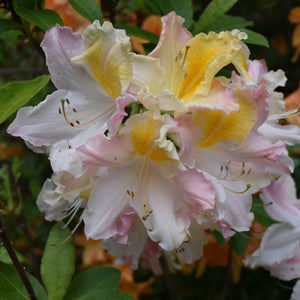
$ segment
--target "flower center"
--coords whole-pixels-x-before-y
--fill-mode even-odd
[[[144,120],[140,120],[136,122],[131,132],[131,137],[133,145],[137,152],[142,156],[148,155],[152,160],[159,161],[163,161],[171,159],[168,157],[165,149],[159,147],[159,145],[157,141],[159,137],[161,125],[161,122],[152,118],[153,117],[149,117]]]

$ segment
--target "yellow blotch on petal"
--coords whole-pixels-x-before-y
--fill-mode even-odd
[[[247,93],[237,91],[237,102],[240,106],[240,110],[232,112],[228,115],[221,111],[196,111],[193,120],[194,125],[199,127],[202,132],[202,138],[199,144],[199,148],[204,148],[209,147],[221,141],[228,141],[235,142],[242,145],[247,140],[252,129],[257,119],[257,108],[255,103]]]
[[[208,35],[201,33],[197,35],[189,41],[186,47],[181,50],[182,54],[181,62],[185,72],[185,76],[178,91],[177,95],[181,100],[197,92],[198,92],[205,96],[207,95],[212,81],[216,74],[225,66],[231,63],[235,65],[240,73],[248,79],[250,78],[247,72],[246,61],[248,54],[245,50],[243,43],[239,40],[238,36],[229,32],[222,32],[218,34],[211,31]]]
[[[109,95],[115,99],[123,93],[121,92],[128,87],[132,75],[130,46],[129,38],[124,35],[112,27],[111,23],[105,22],[102,27],[94,23],[87,28],[83,37],[84,37],[85,43],[88,48],[83,54],[73,59],[76,61],[81,61],[87,64],[95,77],[99,82],[104,91]]]
[[[131,132],[131,137],[133,145],[137,152],[142,156],[148,155],[152,160],[161,161],[169,160],[170,159],[167,155],[165,149],[159,148],[155,141],[159,138],[161,125],[161,122],[152,118],[153,117],[149,117],[143,120],[138,120],[135,124]]]

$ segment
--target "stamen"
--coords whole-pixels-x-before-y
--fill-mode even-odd
[[[189,44],[188,46],[187,44],[185,47],[186,50],[184,56],[183,61],[181,66],[183,67],[185,63],[187,56],[188,51],[190,48]]]
[[[139,178],[136,189],[135,194],[133,191],[131,192],[132,200],[134,201],[138,196],[139,195],[139,191],[141,190],[142,196],[142,207],[141,209],[140,204],[138,201],[139,209],[140,211],[144,210],[144,215],[142,216],[142,220],[146,222],[147,219],[153,211],[153,210],[148,211],[147,204],[147,198],[146,194],[148,173],[149,173],[149,158],[147,157],[143,160],[141,176],[139,176]]]
[[[225,167],[223,166],[225,165],[221,165],[220,170],[220,172],[216,175],[212,172],[208,172],[212,175],[215,176],[218,180],[231,181],[238,181],[242,180],[248,176],[251,172],[252,170],[250,167],[247,171],[246,168],[246,164],[244,161],[242,164],[240,173],[236,175],[231,174],[232,165],[235,163],[230,161],[226,163]],[[237,168],[235,165],[234,168]],[[224,174],[224,169],[225,169],[225,173]]]
[[[84,123],[82,123],[77,119],[73,120],[75,121],[70,121],[67,115],[66,109],[65,102],[69,105],[70,105],[70,101],[67,97],[66,99],[63,98],[59,101],[61,101],[61,107],[58,108],[59,115],[60,114],[62,114],[67,124],[68,124],[72,127],[76,128],[77,129],[83,128],[91,124],[98,119],[107,114],[111,112],[115,109],[115,104],[108,108],[106,111],[92,119],[91,120]],[[78,112],[76,108],[72,108],[72,113],[73,113],[77,114]]]
[[[70,223],[73,219],[80,208],[82,203],[84,200],[80,198],[78,198],[73,204],[73,205],[66,215],[65,214],[64,219],[71,215],[71,216],[68,221],[60,230],[64,230]]]
[[[265,207],[273,204],[273,202],[269,201],[271,202],[261,204],[257,204],[253,203],[253,206],[258,207]]]
[[[300,110],[299,107],[296,109],[292,110],[285,112],[284,112],[280,114],[275,114],[271,115],[266,119],[269,121],[271,121],[283,119],[288,117],[292,117],[296,116],[300,114]]]
[[[251,184],[247,184],[246,187],[246,189],[242,191],[234,191],[228,188],[223,185],[224,188],[230,192],[237,194],[242,194],[246,192],[251,188]]]
[[[57,246],[57,247],[61,246],[67,242],[71,237],[77,229],[81,223],[82,222],[82,218],[81,217],[78,221],[77,225],[76,225],[72,231],[68,232],[68,235],[62,242],[58,243],[51,243],[51,246]]]

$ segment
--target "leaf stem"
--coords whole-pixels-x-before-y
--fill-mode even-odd
[[[221,300],[225,300],[227,296],[232,271],[232,257],[233,255],[231,247],[229,247],[228,260],[228,264],[225,279],[223,285],[222,291]]]
[[[168,265],[166,259],[164,255],[161,255],[159,259],[163,272],[163,277],[165,281],[168,291],[169,295],[169,299],[176,300],[178,299],[176,290],[173,282],[171,277],[171,273],[168,267]]]
[[[26,239],[29,250],[31,257],[31,261],[32,269],[34,274],[40,282],[42,285],[43,283],[40,274],[37,260],[36,256],[34,252],[33,242],[30,235],[26,220],[24,213],[23,208],[21,207],[19,216],[18,217],[19,224],[24,234],[25,239]],[[16,207],[18,207],[21,203],[21,201],[20,196],[18,192],[18,188],[12,168],[10,162],[6,162],[6,164],[9,180],[11,192]]]
[[[31,300],[38,300],[35,294],[31,284],[22,266],[19,261],[15,252],[9,240],[6,227],[4,227],[3,222],[1,216],[0,219],[0,234],[3,244],[7,251],[21,279],[24,284],[29,296]]]

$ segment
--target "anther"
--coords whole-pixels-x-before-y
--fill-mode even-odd
[[[68,98],[65,99],[68,105],[70,104],[70,102]]]
[[[238,194],[242,194],[246,192],[251,188],[251,184],[247,184],[246,187],[246,189],[242,191],[234,191],[224,186],[225,189],[233,193]]]
[[[254,202],[253,206],[258,207],[264,207],[269,206],[273,204],[273,202],[267,202],[269,203],[259,204],[255,204]]]
[[[187,56],[188,51],[190,48],[190,46],[188,45],[186,45],[185,48],[186,49],[183,60],[182,64],[182,68],[184,66]]]
[[[74,107],[73,110],[73,112],[77,113],[77,111]]]

